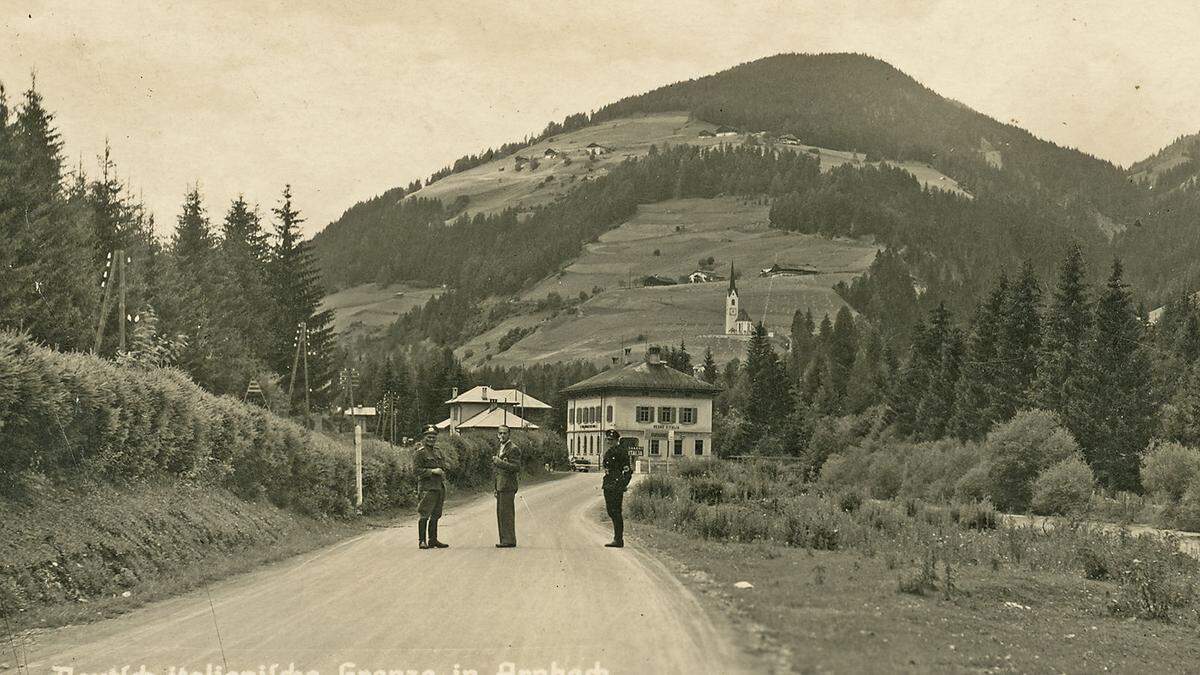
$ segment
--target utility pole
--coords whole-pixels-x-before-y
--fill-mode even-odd
[[[126,291],[125,268],[127,261],[124,249],[117,249],[118,267],[119,301],[118,307],[119,319],[119,344],[118,353],[126,351],[126,325],[128,318],[126,311]]]
[[[107,255],[105,267],[102,277],[101,286],[104,290],[96,336],[92,351],[93,354],[98,354],[103,338],[107,316],[109,312],[112,293],[111,274],[114,254],[111,252]]]

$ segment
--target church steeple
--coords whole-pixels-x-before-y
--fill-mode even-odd
[[[725,334],[736,334],[738,316],[742,312],[738,302],[738,294],[734,278],[735,274],[734,265],[731,260],[729,283],[725,306]]]

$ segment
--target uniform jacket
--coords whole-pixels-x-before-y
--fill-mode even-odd
[[[518,488],[518,477],[521,464],[521,454],[519,449],[511,440],[502,444],[497,452],[497,457],[493,459],[493,465],[496,471],[495,476],[495,492],[515,492]]]
[[[602,486],[604,490],[614,490],[625,491],[631,479],[633,470],[630,462],[629,449],[623,445],[619,444],[606,450],[602,459],[602,464],[605,470]]]
[[[437,448],[430,449],[421,444],[415,451],[413,457],[413,466],[418,478],[418,491],[433,490],[444,490],[445,484],[445,475],[436,475],[432,473],[433,469],[441,468],[444,472],[446,468],[444,459]]]

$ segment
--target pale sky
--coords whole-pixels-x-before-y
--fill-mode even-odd
[[[198,180],[215,222],[240,191],[266,211],[289,181],[312,234],[356,202],[428,174],[460,156],[540,131],[547,122],[682,79],[697,77],[778,52],[862,52],[884,59],[936,91],[1037,135],[1128,166],[1183,134],[1200,131],[1200,3],[909,1],[890,2],[524,2],[268,2],[240,1],[64,2],[1,0],[0,5],[0,75],[12,103],[29,84],[31,69],[63,135],[68,162],[94,171],[107,136],[120,172],[156,215],[162,231],[173,224],[186,188]]]

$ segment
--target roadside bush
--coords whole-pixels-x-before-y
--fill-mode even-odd
[[[1197,480],[1183,495],[1172,515],[1171,525],[1176,529],[1194,532],[1200,532],[1200,480]]]
[[[24,336],[0,331],[0,480],[15,481],[23,471],[55,477],[87,475],[110,480],[134,480],[162,473],[228,489],[245,500],[264,499],[314,515],[346,515],[352,512],[354,498],[353,449],[337,440],[311,432],[264,409],[204,391],[178,370],[117,365],[88,355],[61,353],[32,344]],[[380,509],[407,503],[412,498],[414,483],[405,452],[391,445],[368,441],[364,451],[365,507]],[[477,481],[490,474],[490,448],[468,444],[448,453],[460,478]],[[529,456],[540,465],[543,457],[562,442],[540,437]]]
[[[984,446],[990,465],[989,474],[991,494],[999,508],[1008,512],[1023,512],[1028,509],[1032,495],[1032,482],[1044,469],[1079,453],[1078,444],[1068,431],[1060,425],[1054,413],[1040,410],[1026,410],[1017,413],[1012,420],[997,426],[988,434]]]
[[[1039,515],[1066,515],[1084,511],[1089,503],[1095,487],[1095,478],[1091,470],[1079,455],[1061,461],[1046,469],[1039,474],[1033,485],[1031,503],[1032,510]]]
[[[981,531],[998,529],[1000,519],[999,514],[990,501],[985,499],[981,501],[962,502],[955,505],[953,516],[957,523],[963,528]]]
[[[1184,446],[1175,442],[1155,442],[1146,452],[1142,462],[1141,471],[1142,484],[1148,492],[1165,494],[1174,501],[1179,501],[1187,490],[1200,478],[1200,449]]]
[[[688,486],[690,494],[691,500],[700,503],[715,505],[723,503],[725,494],[725,481],[715,478],[701,478],[688,481]]]
[[[884,453],[877,453],[871,462],[870,473],[870,494],[877,499],[892,499],[899,494],[903,478],[902,474],[903,468],[899,462],[894,456]]]
[[[954,498],[965,501],[978,501],[991,498],[990,466],[981,462],[970,469],[958,479],[954,486]]]
[[[677,475],[683,478],[690,478],[717,475],[721,467],[721,460],[714,457],[707,457],[699,459],[687,459],[678,463]]]
[[[633,491],[636,494],[643,494],[650,497],[654,497],[666,499],[671,498],[676,494],[676,479],[659,474],[652,474],[635,484]]]

